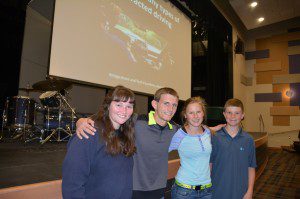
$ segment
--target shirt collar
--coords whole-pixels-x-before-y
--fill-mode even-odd
[[[154,111],[150,111],[148,115],[149,121],[148,120],[148,125],[153,125],[157,124],[155,120],[154,115],[155,112]],[[167,122],[167,124],[170,130],[174,129],[173,128],[172,124],[169,122]]]
[[[211,133],[209,129],[204,126],[202,126],[203,130],[203,134],[201,134],[195,135],[201,137],[205,135],[210,135]],[[188,134],[184,125],[181,127],[181,130],[186,134]]]
[[[238,132],[236,136],[234,137],[240,136],[244,136],[244,134],[242,128],[240,127]],[[225,128],[226,127],[222,127],[222,131],[223,135],[227,135],[231,137]]]

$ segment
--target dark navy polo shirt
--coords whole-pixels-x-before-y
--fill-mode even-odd
[[[248,168],[250,167],[255,168],[256,166],[255,144],[253,138],[247,133],[240,129],[237,135],[233,138],[229,135],[225,128],[221,128],[212,138],[212,151],[210,161],[212,164],[212,174],[213,194],[213,198],[228,199],[241,199],[247,191],[248,187]]]

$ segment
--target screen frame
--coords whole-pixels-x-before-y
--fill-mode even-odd
[[[51,26],[51,32],[50,39],[49,52],[47,68],[47,74],[46,79],[50,78],[54,78],[63,80],[71,82],[75,84],[80,85],[89,86],[97,88],[110,89],[114,87],[115,86],[111,86],[98,83],[94,83],[86,81],[59,76],[50,74],[50,67],[52,46],[53,28],[55,19],[54,16],[55,11],[56,7],[56,1],[58,0],[54,0],[53,5],[52,21]],[[187,98],[191,97],[192,93],[192,20],[194,13],[184,6],[177,0],[162,0],[164,1],[168,1],[171,5],[175,7],[189,20],[190,24],[190,53],[190,80],[189,95],[186,99],[182,99],[180,95],[178,100],[183,101],[187,99]],[[154,95],[154,93],[151,93],[143,92],[130,88],[133,92],[140,95],[147,96],[149,97]]]

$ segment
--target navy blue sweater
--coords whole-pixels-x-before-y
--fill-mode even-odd
[[[73,135],[68,144],[68,148],[66,156],[63,163],[62,192],[65,199],[74,198],[89,198],[96,199],[94,198],[109,199],[130,199],[132,195],[132,181],[133,157],[127,157],[123,154],[112,156],[106,152],[104,141],[99,141],[99,134],[97,131],[94,136],[90,136],[90,138],[81,140],[75,135]]]

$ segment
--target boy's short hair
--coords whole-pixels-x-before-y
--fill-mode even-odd
[[[159,102],[159,101],[161,97],[161,95],[165,94],[169,94],[178,98],[179,99],[178,93],[173,89],[168,87],[164,87],[159,89],[155,92],[154,96],[154,100],[158,102]]]
[[[224,106],[224,113],[226,110],[226,108],[231,106],[236,107],[240,107],[243,113],[244,111],[244,107],[242,101],[238,99],[234,98],[227,100]]]

